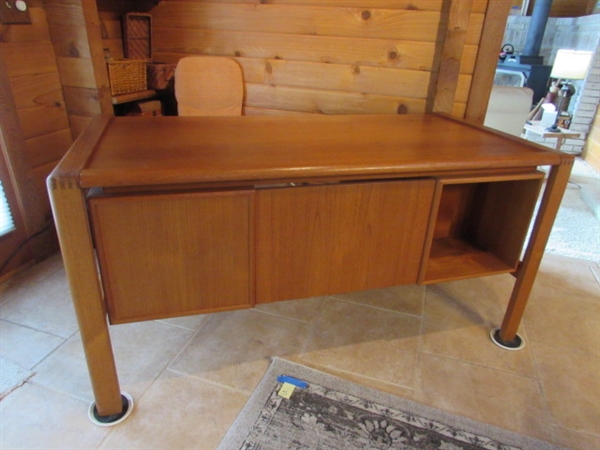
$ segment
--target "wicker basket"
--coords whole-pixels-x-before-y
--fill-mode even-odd
[[[146,60],[119,59],[117,60],[111,60],[107,61],[111,92],[112,95],[118,95],[146,90],[147,88]]]

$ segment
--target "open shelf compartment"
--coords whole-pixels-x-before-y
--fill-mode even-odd
[[[514,272],[518,265],[544,175],[536,170],[530,172],[487,177],[439,179],[433,204],[432,213],[419,280],[421,284],[426,284],[493,274]]]

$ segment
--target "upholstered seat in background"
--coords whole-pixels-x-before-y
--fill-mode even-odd
[[[175,72],[175,95],[178,105],[178,115],[183,116],[217,116],[242,115],[243,91],[243,79],[240,66],[232,59],[224,57],[204,56],[197,57],[184,57],[178,62]]]
[[[532,107],[533,91],[529,88],[523,87],[501,86],[494,85],[490,97],[484,123],[485,126],[517,136],[521,135],[526,121]]]

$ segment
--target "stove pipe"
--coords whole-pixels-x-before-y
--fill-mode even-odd
[[[530,26],[527,35],[523,55],[526,56],[539,56],[543,38],[553,0],[535,0]]]

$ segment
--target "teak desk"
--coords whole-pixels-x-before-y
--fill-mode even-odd
[[[517,278],[501,327],[491,334],[496,343],[510,349],[522,345],[517,332],[571,169],[574,158],[515,138],[438,115],[383,115],[379,116],[237,117],[96,117],[48,179],[49,191],[95,396],[94,416],[109,423],[125,414],[128,400],[121,396],[107,322],[118,323],[253,307],[255,304],[414,283],[420,284],[509,272]],[[544,177],[537,166],[550,166],[541,202],[522,261],[522,250]]]

